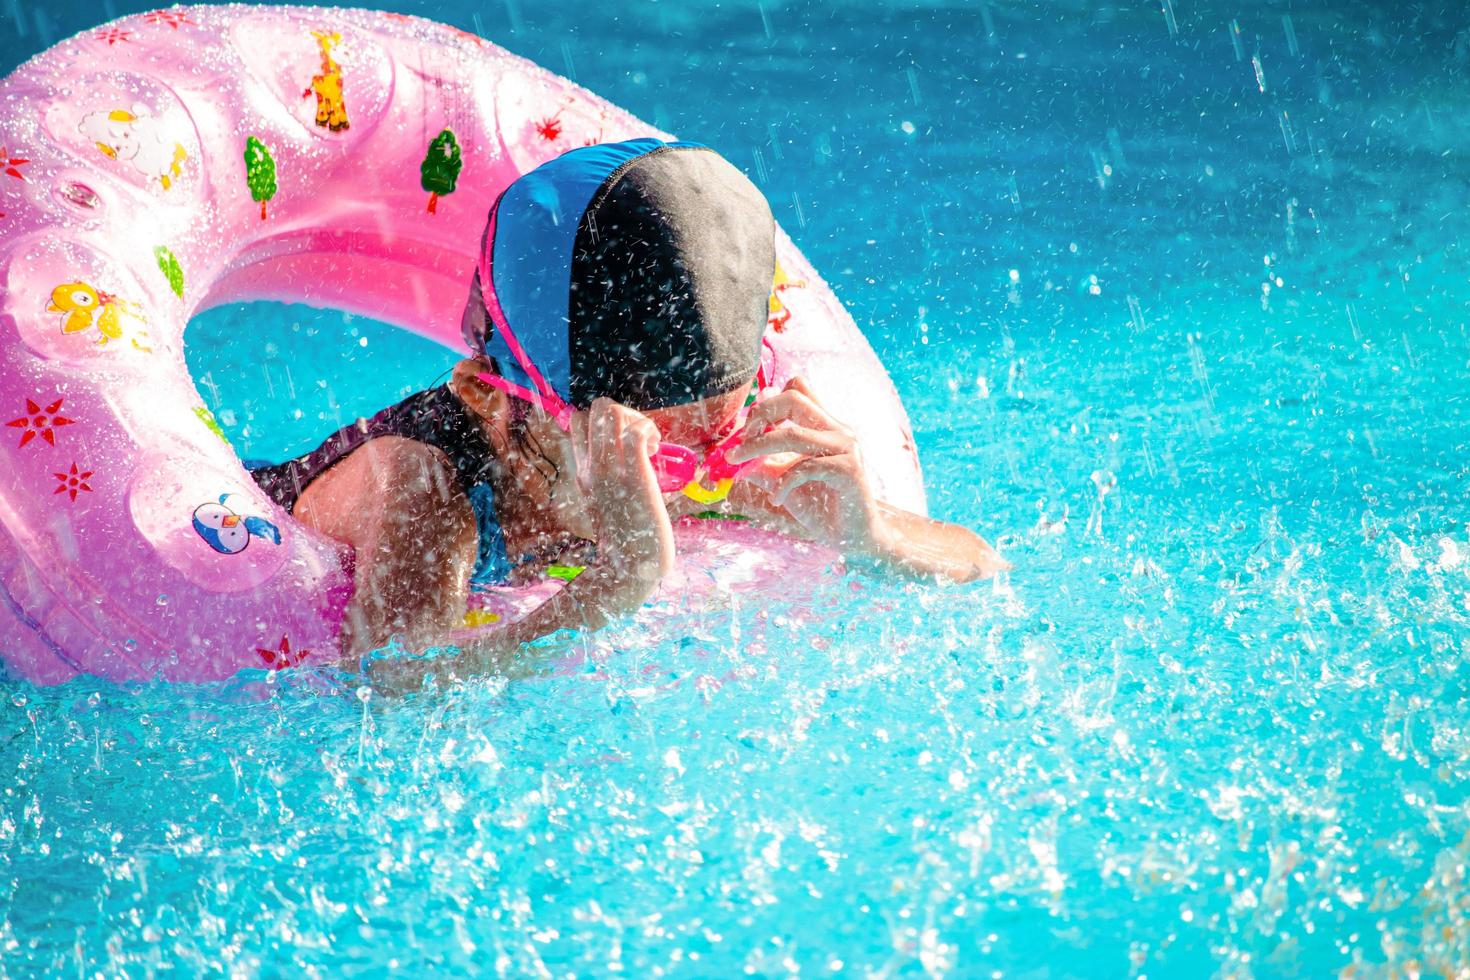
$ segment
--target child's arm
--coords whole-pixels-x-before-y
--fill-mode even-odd
[[[430,637],[411,637],[412,645],[423,649],[454,646],[462,651],[458,657],[431,660],[398,657],[374,660],[368,670],[374,682],[396,692],[417,689],[428,674],[470,674],[507,671],[523,643],[565,629],[594,629],[643,605],[672,565],[675,551],[671,523],[649,458],[659,439],[658,429],[646,417],[609,400],[599,399],[588,412],[585,430],[579,425],[574,444],[587,447],[577,462],[589,471],[588,495],[598,526],[598,555],[596,563],[523,618],[505,626],[445,629]]]
[[[745,428],[742,443],[728,455],[732,462],[775,454],[796,454],[792,461],[760,468],[747,479],[758,492],[742,495],[736,508],[780,528],[856,553],[918,576],[936,575],[962,582],[988,577],[1010,567],[982,538],[963,527],[923,517],[876,500],[867,478],[855,435],[826,413],[802,378],[794,378],[781,393],[754,406]]]
[[[585,434],[578,425],[573,437],[575,447],[587,446],[586,454],[578,453],[577,466],[588,471],[587,489],[598,530],[597,561],[526,617],[494,631],[462,631],[448,639],[463,650],[465,660],[482,664],[484,669],[499,669],[521,644],[566,628],[596,629],[615,617],[637,610],[654,592],[663,576],[672,568],[675,552],[672,525],[649,457],[660,441],[657,428],[643,415],[607,399],[597,399],[590,408]]]
[[[601,562],[591,566],[528,615],[509,624],[449,629],[423,645],[425,649],[456,647],[459,655],[435,658],[392,656],[369,661],[366,669],[375,686],[389,694],[400,694],[418,690],[429,675],[466,677],[480,674],[514,674],[516,657],[524,644],[565,629],[596,630],[615,617],[637,610],[651,594],[658,580],[649,585],[646,580]]]
[[[959,525],[936,520],[909,512],[879,501],[878,507],[882,515],[881,526],[886,529],[888,541],[877,541],[869,554],[915,575],[938,575],[960,583],[987,578],[1012,567],[985,541],[972,531]]]

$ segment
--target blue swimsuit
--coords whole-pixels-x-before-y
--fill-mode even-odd
[[[246,464],[257,484],[284,509],[291,512],[305,487],[369,440],[386,436],[399,436],[432,446],[445,453],[473,509],[479,535],[477,563],[471,577],[471,585],[501,584],[507,580],[511,568],[496,511],[491,479],[496,465],[494,452],[479,422],[447,386],[439,386],[415,394],[367,419],[361,419],[328,437],[316,450],[280,464]]]

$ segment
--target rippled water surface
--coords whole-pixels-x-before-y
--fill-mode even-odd
[[[747,598],[659,643],[628,626],[544,654],[553,666],[528,681],[480,681],[387,704],[304,676],[250,677],[220,688],[5,683],[0,708],[0,973],[217,969],[274,975],[403,969],[531,974],[1360,975],[1470,971],[1470,586],[1465,217],[1470,175],[1465,14],[1426,5],[1340,12],[1315,3],[801,4],[640,2],[413,6],[488,36],[745,165],[889,363],[914,419],[936,514],[981,528],[1018,566],[1007,582],[957,590],[855,577],[799,607]],[[256,306],[210,312],[192,327],[190,357],[208,399],[246,454],[277,457],[439,375],[446,357],[381,325],[304,308]],[[98,17],[91,9],[0,3],[0,70]]]

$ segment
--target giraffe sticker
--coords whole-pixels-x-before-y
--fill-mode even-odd
[[[791,318],[791,313],[782,300],[782,294],[792,288],[806,287],[805,280],[792,280],[777,261],[772,288],[768,303],[768,326],[777,333],[784,333]]]
[[[337,133],[351,128],[343,93],[341,68],[332,55],[332,48],[340,42],[341,34],[313,31],[312,35],[316,38],[321,56],[321,71],[313,77],[310,85],[302,94],[303,99],[315,93],[317,101],[315,121],[317,126]]]

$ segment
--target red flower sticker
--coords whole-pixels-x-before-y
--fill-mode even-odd
[[[175,29],[184,24],[190,24],[194,23],[185,11],[179,10],[160,10],[147,13],[142,17],[145,23],[168,26]]]
[[[75,461],[71,466],[69,472],[57,472],[53,474],[60,482],[54,494],[69,493],[71,501],[76,501],[79,492],[93,492],[91,487],[86,481],[93,476],[95,471],[80,471]]]
[[[563,130],[558,116],[553,116],[536,123],[535,130],[545,141],[552,142],[560,138]]]
[[[311,654],[311,650],[293,650],[288,636],[283,635],[278,648],[273,649],[256,648],[256,653],[260,656],[267,667],[272,670],[286,669],[300,664]]]
[[[109,28],[95,33],[94,38],[100,41],[104,41],[110,46],[123,42],[129,41],[132,32],[117,28]]]
[[[26,398],[26,414],[5,423],[7,427],[18,428],[23,431],[17,448],[22,448],[39,436],[50,445],[55,446],[55,429],[64,426],[74,424],[74,420],[58,414],[64,400],[59,398],[44,408],[34,401]]]
[[[11,157],[6,147],[0,145],[0,172],[21,180],[27,179],[19,168],[29,163],[28,158]]]

